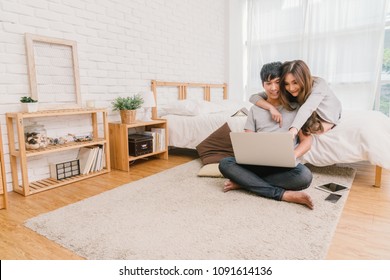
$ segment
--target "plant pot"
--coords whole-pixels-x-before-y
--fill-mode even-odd
[[[38,103],[36,102],[34,103],[22,103],[22,106],[23,112],[29,112],[29,113],[33,112],[37,112],[38,110]]]
[[[125,124],[131,124],[136,122],[136,110],[120,110],[120,114],[122,123]]]

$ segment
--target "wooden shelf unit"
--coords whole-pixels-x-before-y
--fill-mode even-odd
[[[146,122],[142,121],[138,121],[132,124],[123,124],[119,122],[113,123],[109,123],[110,152],[111,156],[111,163],[113,169],[118,169],[124,171],[130,171],[129,164],[130,162],[138,159],[152,156],[156,156],[163,159],[168,159],[168,134],[167,121],[161,119],[159,120],[154,120]],[[153,128],[165,128],[165,148],[164,150],[146,154],[134,157],[129,155],[128,138],[128,130],[131,128],[138,128],[144,126],[146,131],[150,131],[152,127]]]
[[[1,125],[0,127],[0,186],[0,209],[8,208],[6,207],[8,206],[7,189],[6,180],[4,159],[3,148],[2,136]]]
[[[107,113],[106,109],[91,108],[85,109],[69,109],[41,111],[32,113],[7,113],[6,116],[9,144],[10,162],[11,166],[13,190],[25,196],[54,188],[102,174],[109,172],[111,171],[109,145]],[[98,145],[104,145],[106,166],[103,170],[96,172],[92,172],[85,175],[80,175],[61,180],[57,180],[49,178],[33,182],[29,182],[27,169],[28,163],[27,159],[34,156],[43,155],[89,146]],[[26,150],[25,146],[24,127],[24,119],[35,118],[64,116],[75,115],[83,115],[87,114],[91,115],[92,125],[92,141],[80,142],[71,142],[61,145],[50,145],[46,148],[42,148],[35,150]],[[103,128],[103,138],[98,138],[98,114],[102,114]],[[20,171],[22,184],[19,186],[18,169],[17,160],[19,159],[20,163]],[[14,135],[17,135],[17,142]],[[16,133],[14,127],[14,123],[16,128]]]

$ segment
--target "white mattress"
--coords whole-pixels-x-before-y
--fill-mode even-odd
[[[168,121],[169,141],[169,146],[184,148],[195,149],[197,145],[226,122],[230,118],[231,112],[223,112],[219,113],[215,113],[206,115],[190,116],[172,115],[168,115],[161,117]],[[236,118],[246,119],[246,117],[233,117]]]

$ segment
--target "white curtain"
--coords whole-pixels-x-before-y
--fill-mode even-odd
[[[247,25],[247,96],[262,89],[259,73],[263,64],[274,61],[282,61],[301,59],[305,61],[311,69],[312,75],[326,79],[341,101],[345,109],[372,109],[375,101],[375,96],[380,90],[379,85],[382,61],[386,9],[388,0],[268,0],[248,0]]]

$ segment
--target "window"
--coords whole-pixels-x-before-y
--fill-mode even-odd
[[[313,75],[324,78],[329,84],[342,103],[343,109],[360,110],[373,110],[375,101],[376,108],[379,109],[379,92],[382,85],[378,83],[381,79],[380,75],[382,60],[384,25],[386,18],[386,8],[389,0],[379,0],[374,3],[370,0],[281,0],[277,1],[261,0],[248,0],[247,73],[247,94],[250,95],[254,92],[261,90],[261,84],[259,74],[261,66],[268,62],[301,59],[307,63]],[[389,64],[386,87],[390,95],[390,13],[388,13],[388,40]]]
[[[384,47],[383,60],[381,78],[381,91],[379,99],[379,104],[376,109],[384,113],[385,115],[390,116],[390,9],[387,10],[386,19],[385,33],[384,42]]]

